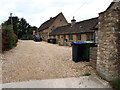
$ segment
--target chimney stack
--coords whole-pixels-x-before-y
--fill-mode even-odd
[[[52,17],[49,18],[52,19]]]
[[[73,18],[71,21],[71,25],[74,25],[76,22],[75,18],[74,20],[74,15]]]

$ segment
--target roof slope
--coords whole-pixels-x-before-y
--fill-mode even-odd
[[[94,18],[82,21],[78,22],[72,26],[71,24],[65,26],[59,27],[54,30],[49,34],[51,35],[55,35],[64,34],[68,34],[81,33],[90,32],[94,32],[95,30],[94,29],[98,22],[98,17],[97,17],[95,18]]]
[[[56,16],[52,18],[51,18],[42,24],[40,25],[42,26],[40,26],[38,31],[41,31],[50,27],[58,16],[61,14],[62,14],[62,12],[60,13]]]

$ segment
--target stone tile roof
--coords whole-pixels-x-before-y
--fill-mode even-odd
[[[41,25],[38,30],[39,31],[41,31],[50,27],[58,16],[61,14],[62,14],[62,12],[60,13],[56,16],[52,18],[51,18],[42,24]]]
[[[93,31],[97,30],[98,18],[97,16],[96,18],[94,18],[82,21],[75,23],[77,24],[72,25],[70,24],[65,26],[59,27],[54,30],[50,33],[50,35],[54,35],[67,34],[73,34],[82,33],[95,32]]]

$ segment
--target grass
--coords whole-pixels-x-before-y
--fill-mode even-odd
[[[92,74],[88,73],[84,73],[86,74],[83,74],[83,76],[90,76]]]
[[[118,90],[120,90],[120,80],[116,80],[118,81],[114,81],[110,82],[110,83],[113,88],[113,89]]]

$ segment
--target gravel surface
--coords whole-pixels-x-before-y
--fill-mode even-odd
[[[4,52],[3,55],[2,59],[3,63],[2,68],[2,77],[3,83],[18,82],[22,81],[37,80],[50,79],[59,78],[78,77],[79,77],[88,72],[88,73],[95,74],[96,72],[89,64],[88,62],[80,62],[76,63],[72,61],[72,48],[67,46],[60,46],[56,44],[50,44],[46,42],[35,42],[31,40],[19,40],[17,47],[9,51]]]

